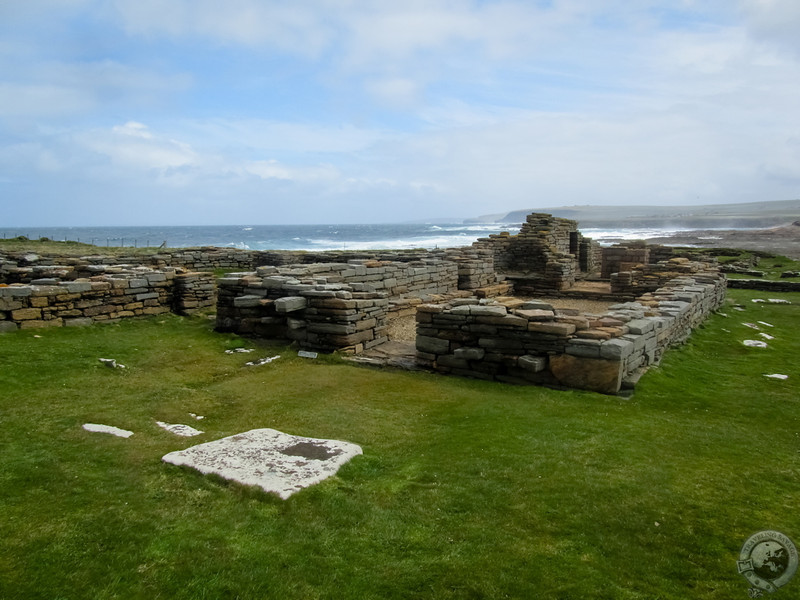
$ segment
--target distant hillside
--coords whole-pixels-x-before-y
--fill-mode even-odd
[[[533,212],[547,213],[559,217],[576,220],[582,228],[632,228],[645,227],[697,229],[702,228],[751,228],[770,227],[787,224],[800,219],[800,199],[792,200],[760,202],[751,203],[690,206],[580,206],[533,208],[512,211],[502,215],[493,214],[465,220],[465,223],[522,223],[527,215]]]

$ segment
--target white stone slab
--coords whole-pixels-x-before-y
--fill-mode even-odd
[[[92,432],[106,433],[120,437],[127,438],[133,435],[134,432],[118,428],[117,427],[100,424],[87,423],[82,426],[84,430]]]
[[[756,340],[745,340],[744,339],[743,344],[748,347],[767,348],[768,346],[765,342]]]
[[[259,359],[245,363],[247,367],[248,366],[259,366],[270,363],[275,360],[279,359],[281,355],[276,355],[278,356],[267,357]]]
[[[361,446],[347,442],[294,436],[272,429],[257,429],[167,454],[161,460],[174,465],[191,467],[205,474],[212,473],[239,483],[258,486],[268,493],[275,493],[283,500],[302,489],[320,482],[335,474],[339,468],[353,457],[362,454]]]
[[[155,423],[160,427],[176,435],[184,437],[191,437],[202,434],[204,432],[187,425],[181,424],[171,424],[159,421]]]
[[[99,362],[110,368],[115,368],[126,369],[125,365],[117,363],[115,359],[103,358],[98,358]]]

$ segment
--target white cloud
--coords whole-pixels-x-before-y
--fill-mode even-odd
[[[77,137],[79,141],[89,151],[108,157],[114,165],[126,169],[164,171],[171,168],[189,166],[197,163],[198,156],[189,145],[173,139],[155,137],[144,124],[133,122],[128,122],[121,126],[115,126],[109,132],[104,130],[88,132]]]
[[[0,118],[41,117],[68,115],[89,110],[95,106],[96,102],[91,93],[83,89],[43,82],[32,83],[6,82],[0,81]]]
[[[245,152],[249,155],[278,154],[282,155],[344,153],[358,152],[368,147],[387,133],[379,130],[360,127],[345,123],[334,126],[322,123],[300,122],[284,122],[272,120],[251,118],[233,119],[214,118],[212,119],[185,119],[163,124],[163,127],[171,127],[179,131],[183,139],[191,139],[193,144],[197,146],[237,148],[236,152]]]
[[[799,55],[800,53],[800,4],[796,0],[740,0],[741,9],[746,19],[750,30],[755,37],[765,42],[783,47]]]
[[[222,4],[214,0],[173,0],[166,2],[159,0],[116,0],[115,5],[123,21],[124,26],[129,33],[141,35],[164,35],[172,37],[193,36],[209,37],[223,43],[232,43],[253,46],[263,45],[289,50],[304,56],[315,55],[329,42],[329,27],[326,23],[326,11],[310,3],[263,2],[258,0],[229,0]]]
[[[366,87],[369,93],[381,104],[388,107],[400,109],[412,108],[418,105],[421,96],[420,85],[416,81],[406,78],[387,78],[367,82]]]
[[[187,89],[190,84],[190,78],[182,74],[162,74],[108,60],[91,62],[71,63],[52,61],[37,62],[20,66],[10,64],[0,65],[0,117],[31,118],[61,117],[88,113],[112,103],[117,106],[142,106],[158,104],[164,96]]]
[[[291,167],[274,160],[253,161],[245,163],[242,168],[242,171],[256,176],[262,179],[271,179],[286,180],[298,182],[335,182],[340,176],[339,172],[330,165],[324,165],[308,167]]]

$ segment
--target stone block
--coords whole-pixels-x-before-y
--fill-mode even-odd
[[[71,293],[79,293],[93,290],[91,282],[61,282],[60,287]]]
[[[0,321],[0,333],[5,333],[15,331],[19,328],[16,323],[9,321]]]
[[[531,322],[528,327],[528,331],[565,337],[571,335],[577,330],[575,324],[565,323],[541,322]]]
[[[620,390],[622,379],[622,362],[606,360],[596,358],[580,357],[567,354],[563,354],[550,357],[549,366],[550,371],[560,384],[566,387],[581,389],[607,394],[616,394]]]
[[[92,325],[93,321],[91,318],[68,318],[63,320],[63,325],[66,327],[79,327]]]
[[[416,338],[416,350],[419,352],[429,354],[445,354],[449,353],[450,347],[450,342],[447,340],[443,340],[438,338],[418,335]]]
[[[480,338],[477,343],[480,347],[492,350],[498,350],[503,352],[520,353],[524,352],[524,346],[522,340],[509,339],[487,338]]]
[[[282,313],[289,313],[304,309],[308,306],[308,302],[306,298],[299,296],[286,296],[288,297],[279,298],[274,301],[274,305],[277,312]]]
[[[262,297],[254,295],[245,295],[236,297],[233,302],[234,307],[241,308],[251,308],[260,306],[260,304]]]
[[[517,358],[517,366],[529,372],[536,373],[546,370],[547,365],[547,358],[543,356],[524,355]]]
[[[10,286],[8,287],[0,287],[0,297],[29,297],[32,293],[32,289],[27,286]]]
[[[491,306],[471,305],[467,305],[470,315],[474,316],[491,317],[503,317],[507,315],[507,310],[505,306]]]
[[[513,315],[506,315],[504,316],[485,316],[477,317],[476,321],[481,324],[492,325],[506,328],[526,330],[528,328],[529,320]]]
[[[519,316],[531,321],[553,321],[555,318],[555,314],[553,310],[539,309],[518,309],[513,312],[518,316]]]
[[[593,358],[600,358],[601,354],[601,344],[600,340],[575,338],[570,340],[565,347],[565,352],[569,355]]]
[[[438,366],[461,369],[469,369],[469,364],[467,360],[463,358],[460,358],[454,355],[440,355],[436,360]]]
[[[463,347],[455,350],[453,354],[456,358],[464,360],[482,360],[485,355],[485,351],[483,348],[475,347]]]
[[[17,321],[31,320],[40,319],[42,316],[42,310],[39,308],[22,308],[10,312],[12,320]]]
[[[19,325],[21,329],[29,329],[51,327],[61,326],[63,321],[59,318],[60,319],[42,320],[31,320],[21,321]]]
[[[634,350],[634,345],[631,341],[617,338],[603,342],[600,347],[600,357],[605,359],[614,360],[621,360],[629,356]]]
[[[655,323],[649,319],[636,319],[628,322],[627,324],[630,333],[635,335],[639,335],[647,333],[653,331],[655,327]]]

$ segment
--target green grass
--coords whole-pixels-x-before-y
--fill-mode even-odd
[[[94,245],[87,243],[67,240],[59,241],[46,238],[41,238],[37,240],[31,240],[24,236],[0,239],[0,250],[11,252],[28,252],[48,254],[56,254],[62,256],[82,256],[90,254],[121,255],[129,256],[133,254],[140,255],[156,254],[164,250],[154,246],[149,247],[117,246]]]
[[[710,253],[717,258],[720,265],[735,263],[746,263],[751,260],[755,259],[751,270],[764,272],[763,279],[775,280],[780,279],[783,272],[790,271],[800,271],[800,261],[783,256],[761,251],[753,251],[734,249],[716,248],[718,249],[697,249],[693,251],[699,254]],[[727,278],[752,279],[751,275],[732,273],[728,273]]]
[[[88,328],[22,331],[0,337],[0,598],[579,598],[666,599],[747,597],[747,581],[735,572],[738,553],[747,536],[764,529],[778,529],[800,544],[800,373],[797,369],[800,294],[781,294],[795,305],[751,303],[764,294],[738,289],[730,294],[746,311],[727,307],[693,335],[689,343],[668,353],[662,365],[643,377],[632,399],[357,367],[331,356],[303,360],[286,348],[262,347],[254,354],[224,355],[224,349],[255,342],[212,332],[209,319],[171,316]],[[257,427],[272,427],[291,434],[349,440],[365,450],[334,477],[285,500],[160,462],[168,452]],[[155,420],[192,424],[207,432],[197,438],[179,438],[156,427]],[[760,338],[743,322],[773,323],[768,349],[745,348],[740,341]],[[85,422],[105,423],[136,431],[129,440],[82,431]],[[257,368],[243,367],[246,360],[279,354],[281,359]],[[97,357],[111,357],[128,366],[124,371],[103,368]],[[790,598],[800,587],[795,579],[777,595]],[[786,382],[764,378],[764,373],[788,373]],[[207,416],[202,422],[191,421],[189,411]]]

